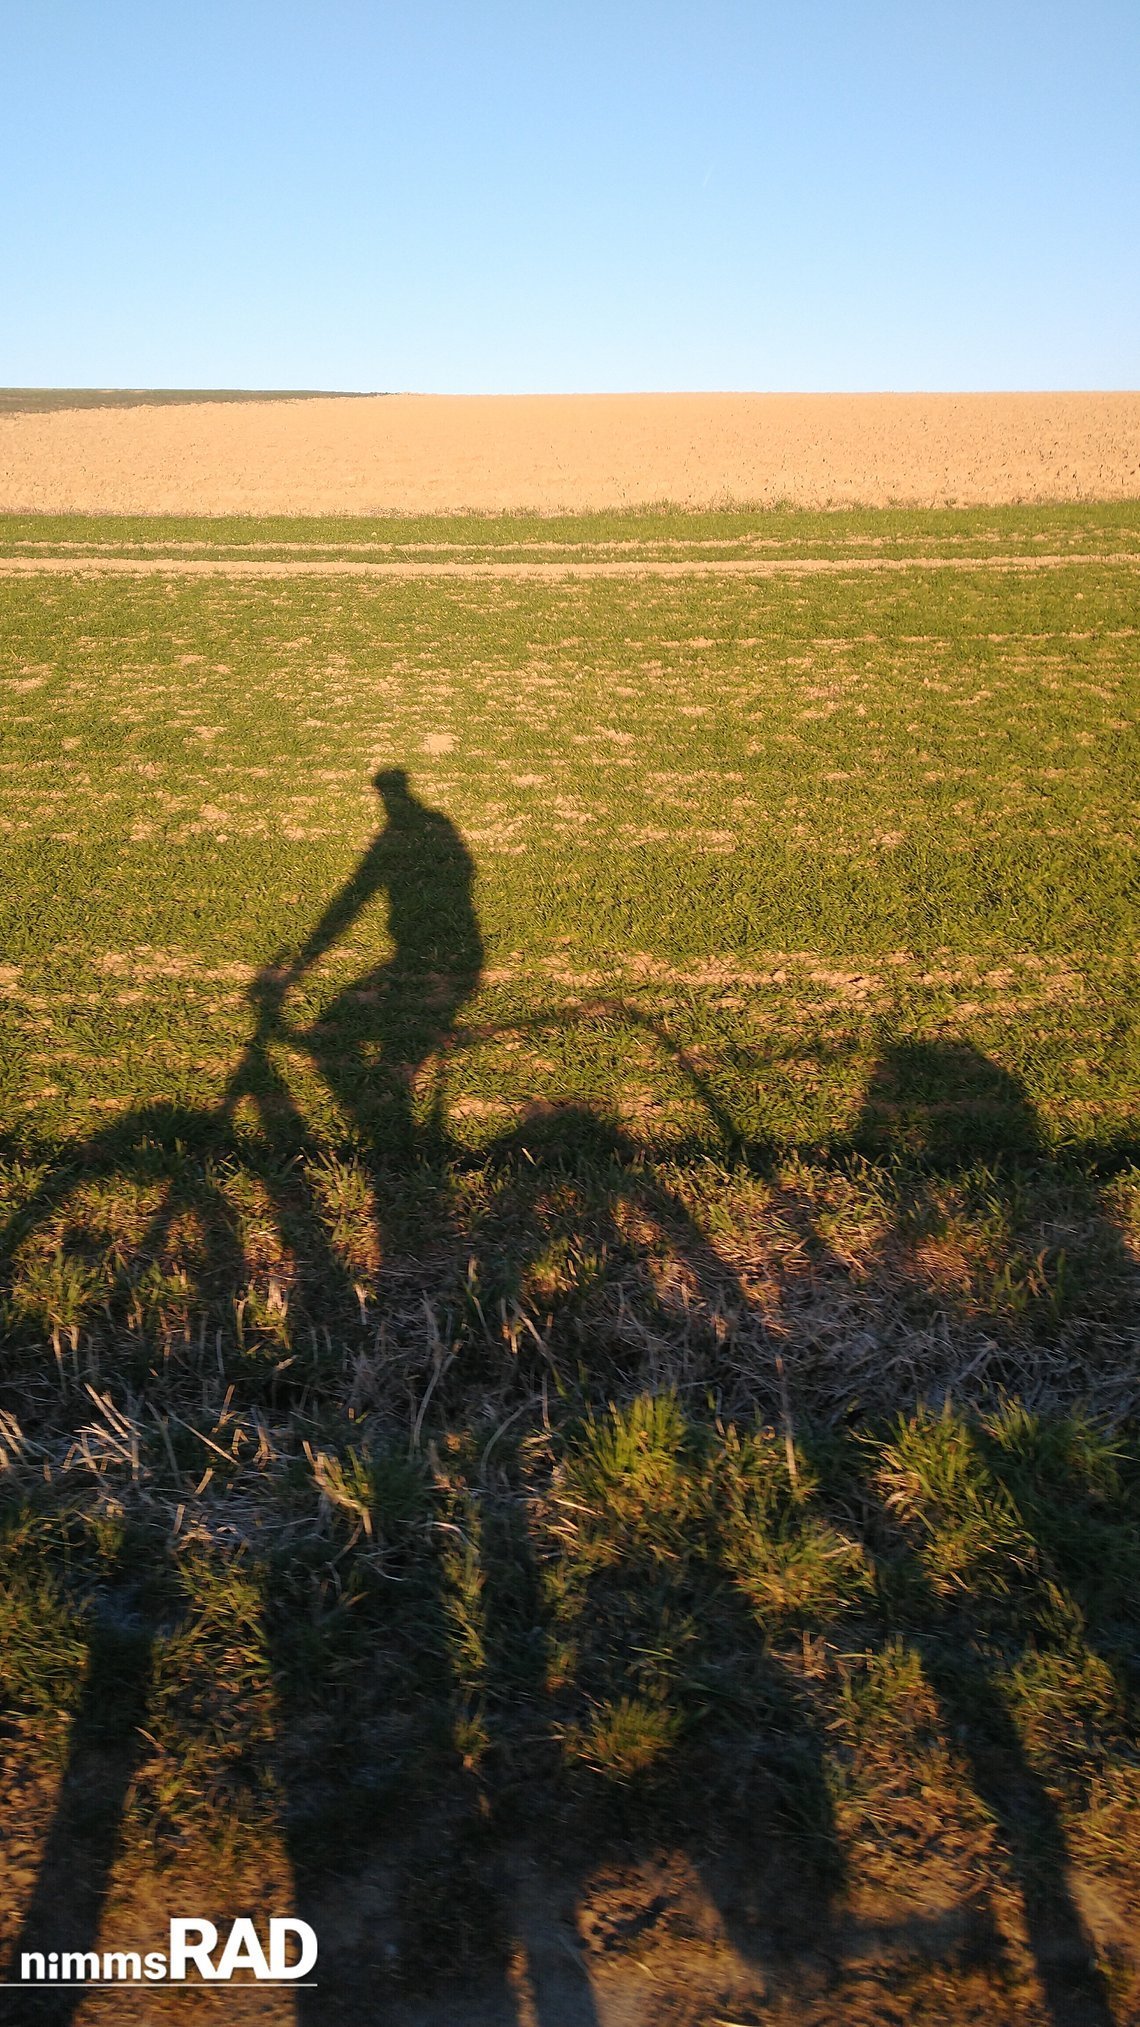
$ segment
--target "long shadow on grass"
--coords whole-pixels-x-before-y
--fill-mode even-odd
[[[271,1046],[282,1038],[309,1054],[372,1174],[374,1208],[390,1196],[383,1179],[415,1166],[422,1178],[437,1164],[445,1141],[439,1088],[420,1116],[415,1105],[418,1081],[429,1059],[446,1052],[458,1009],[477,987],[482,968],[482,942],[472,896],[474,866],[453,824],[413,797],[402,770],[384,770],[375,779],[387,822],[294,956],[264,975],[256,989],[257,1031],[226,1101],[232,1107],[250,1097],[273,1145],[301,1145],[304,1127],[272,1066]],[[303,1786],[286,1781],[285,1831],[299,1913],[320,1929],[343,1893],[345,1866],[334,1828],[344,1802],[344,1785],[332,1808],[311,1817]],[[378,894],[386,897],[392,956],[340,993],[306,1030],[289,1027],[285,1000],[349,932],[365,906]],[[428,1899],[445,1904],[451,1942],[461,1946],[478,1930],[483,1977],[497,1976],[500,2006],[509,2004],[491,1894],[480,1890],[477,1859],[470,1855],[472,1813],[460,1806],[459,1855],[449,1883],[439,1850],[434,1861],[441,1875]],[[297,1994],[299,2018],[309,2027],[371,2018],[392,1969],[373,1932],[371,1940],[334,1960],[323,1991]],[[298,1699],[297,1630],[273,1595],[266,1605],[286,1738],[304,1733],[305,1697]],[[394,1790],[391,1742],[381,1741],[348,1782],[366,1815]],[[422,1586],[419,1648],[446,1672],[447,1638],[436,1588]],[[434,1235],[444,1210],[420,1193],[421,1243]],[[381,1217],[375,1237],[382,1264],[391,1247]],[[331,1260],[317,1281],[329,1287],[337,1271]],[[466,1786],[458,1756],[452,1772],[460,1788]]]
[[[329,1552],[308,1568],[304,1558],[282,1556],[266,1571],[265,1616],[278,1710],[277,1762],[295,1908],[320,1937],[319,1990],[296,1994],[296,2018],[307,2027],[367,2027],[441,1986],[479,1999],[470,2016],[492,2027],[508,2027],[517,2017],[507,1975],[511,1940],[504,1902],[501,1857],[483,1786],[473,1771],[471,1748],[477,1731],[469,1668],[464,1667],[464,1579],[471,1552],[472,1515],[437,1500],[424,1461],[396,1446],[372,1452],[366,1469],[373,1529],[368,1540],[342,1545],[332,1571]]]
[[[820,1951],[841,1955],[834,1911],[844,1872],[825,1767],[824,1732],[808,1685],[797,1677],[749,1603],[719,1532],[705,1431],[666,1393],[587,1417],[565,1434],[551,1485],[535,1511],[511,1496],[505,1474],[499,1499],[489,1506],[485,1582],[485,1708],[489,1768],[505,1821],[533,1846],[536,1803],[558,1853],[552,1871],[570,1935],[587,1925],[598,1879],[652,1873],[663,1853],[666,1873],[691,1870],[737,1951],[760,1970],[764,1986],[794,1983],[800,1961]],[[567,2027],[566,1999],[550,1972],[548,1939],[524,1931],[534,2018],[543,2027]],[[660,1911],[647,1893],[648,1905],[629,1907],[611,1940],[627,1946],[654,1929]],[[527,1730],[546,1739],[544,1754],[520,1752],[516,1737]],[[582,1992],[573,2019],[586,2021],[588,2000]]]
[[[769,1645],[769,1626],[704,1515],[691,1515],[700,1552],[690,1555],[684,1505],[699,1477],[682,1437],[664,1436],[676,1509],[632,1520],[628,1541],[581,1541],[576,1593],[543,1603],[542,1550],[508,1496],[487,1498],[484,1454],[470,1511],[448,1523],[461,1547],[449,1577],[392,1571],[349,1597],[351,1558],[336,1572],[277,1564],[264,1603],[281,1708],[286,1835],[300,1913],[320,1927],[357,1862],[358,1844],[329,1833],[355,1780],[359,1816],[396,1824],[418,1759],[451,1769],[424,1791],[424,1821],[445,1847],[416,1861],[423,1891],[403,1894],[403,1929],[423,1955],[464,1948],[467,1931],[483,1930],[482,1977],[492,2018],[516,2016],[487,1870],[495,1864],[486,1811],[525,1817],[533,1759],[516,1746],[517,1723],[566,1742],[576,1772],[568,1784],[548,1763],[541,1789],[568,1838],[563,1869],[580,1895],[592,1860],[581,1796],[592,1777],[611,1782],[603,1815],[615,1848],[629,1849],[651,1824],[689,1853],[743,1948],[775,1906],[795,1909],[784,1953],[832,1937],[841,1870],[824,1766],[823,1733],[808,1687]],[[373,1177],[438,1174],[450,1147],[440,1101],[416,1090],[429,1063],[452,1044],[458,1011],[479,982],[482,954],[469,857],[449,821],[415,801],[400,773],[377,777],[387,822],[303,944],[258,980],[253,1037],[218,1108],[142,1112],[91,1141],[76,1163],[90,1177],[146,1168],[166,1192],[139,1250],[160,1255],[181,1215],[207,1211],[203,1286],[232,1287],[240,1256],[218,1181],[184,1180],[175,1143],[244,1158],[313,1285],[334,1292],[347,1277],[292,1166],[311,1136],[275,1058],[280,1043],[303,1050],[320,1074]],[[508,1180],[494,1207],[467,1232],[483,1296],[501,1301],[506,1331],[554,1238],[578,1252],[580,1310],[563,1317],[561,1338],[516,1332],[509,1380],[490,1332],[471,1369],[440,1377],[437,1414],[467,1420],[473,1377],[493,1399],[572,1391],[597,1413],[640,1392],[697,1404],[732,1388],[742,1339],[771,1365],[767,1389],[781,1411],[775,1352],[750,1290],[700,1230],[685,1204],[614,1126],[581,1107],[503,1137],[487,1159]],[[974,1787],[998,1823],[1025,1903],[1027,1928],[1054,2024],[1111,2018],[1072,1891],[1059,1812],[1020,1744],[987,1643],[992,1629],[969,1595],[949,1606],[869,1478],[861,1494],[904,1576],[924,1667],[948,1728],[963,1737]],[[105,1637],[97,1623],[56,1824],[19,1948],[82,1947],[97,1934],[146,1698],[146,1638]],[[968,1046],[905,1045],[883,1051],[853,1143],[870,1151],[897,1150],[945,1178],[996,1151],[1048,1178],[1050,1159],[1021,1086]],[[400,1692],[423,1690],[422,1725],[401,1742],[381,1724],[351,1770],[329,1753],[330,1809],[316,1796],[296,1744],[327,1736],[342,1677],[322,1631],[329,1584],[333,1618],[359,1606]],[[379,893],[387,897],[394,953],[301,1029],[289,1023],[287,1001]],[[368,1937],[351,1944],[323,1992],[297,1996],[307,2027],[371,2016],[389,1971],[383,1947]],[[718,1833],[704,1802],[730,1763],[734,1776],[721,1797],[738,1859],[760,1824],[758,1912],[745,1923],[709,1854]],[[624,1255],[643,1268],[643,1301],[599,1327],[588,1286]],[[449,1208],[430,1184],[417,1198],[418,1239],[426,1247]],[[898,1286],[911,1238],[901,1215],[879,1251]],[[59,1180],[34,1187],[21,1215],[33,1228],[58,1198]],[[424,1740],[443,1706],[452,1712],[443,1762]],[[564,2027],[567,2006],[535,1989],[538,2019]],[[419,1604],[405,1623],[385,1586],[407,1581]],[[814,1232],[819,1271],[841,1280],[849,1271]],[[117,1575],[111,1594],[149,1581],[138,1569]],[[622,1486],[602,1470],[603,1518]],[[584,1988],[571,2003],[584,2024],[593,2010]],[[303,1382],[320,1398],[319,1370]]]
[[[278,1044],[305,1049],[323,1077],[345,1123],[374,1166],[402,1169],[440,1147],[439,1101],[419,1120],[412,1105],[416,1079],[430,1055],[446,1047],[456,1011],[479,981],[483,948],[472,900],[473,864],[452,823],[414,798],[402,771],[390,769],[375,777],[386,822],[299,949],[263,972],[253,988],[254,1030],[218,1107],[151,1107],[120,1121],[76,1152],[64,1173],[48,1171],[35,1182],[2,1236],[5,1251],[63,1205],[75,1185],[126,1178],[154,1186],[161,1200],[135,1250],[156,1264],[168,1250],[176,1229],[190,1220],[198,1232],[197,1287],[209,1300],[230,1300],[243,1260],[224,1183],[237,1167],[255,1184],[276,1234],[302,1260],[304,1276],[334,1307],[349,1278],[293,1168],[310,1132],[273,1055]],[[145,1711],[150,1639],[95,1617],[86,1688],[72,1731],[60,1803],[18,1951],[89,1948],[96,1940]],[[364,907],[381,894],[387,901],[392,957],[337,996],[318,1022],[298,1032],[286,1020],[285,998],[352,929]],[[91,1264],[60,1250],[45,1266],[38,1300],[61,1362],[68,1339],[74,1348],[98,1281]],[[300,1806],[285,1810],[285,1831],[302,1916],[328,1900],[329,1863]],[[271,1594],[265,1616],[279,1650],[283,1716],[291,1722],[295,1650],[282,1631],[287,1616]],[[306,2023],[348,2018],[340,1994],[298,1994]],[[109,1601],[150,1584],[159,1573],[137,1557],[108,1587]],[[52,1996],[44,2017],[54,2025],[70,2019],[76,1999]],[[135,1385],[145,1398],[149,1358],[140,1331]],[[260,1322],[280,1324],[285,1300],[279,1287]],[[145,1289],[130,1292],[137,1327]],[[152,1281],[148,1290],[158,1304],[171,1297]],[[281,1375],[295,1361],[280,1357],[273,1387]]]
[[[385,1816],[412,1872],[396,1930],[425,1963],[470,1952],[489,2020],[516,2017],[506,1973],[507,1913],[493,1879],[497,1845],[481,1810],[512,1812],[511,1783],[532,1780],[526,1753],[513,1775],[518,1727],[573,1738],[578,1775],[547,1774],[546,1807],[560,1825],[562,1882],[580,1899],[602,1843],[627,1858],[650,1836],[689,1852],[735,1941],[778,1981],[795,1985],[798,1954],[844,1954],[832,1898],[841,1878],[817,1716],[805,1687],[770,1649],[764,1611],[748,1613],[736,1572],[707,1543],[691,1561],[666,1513],[660,1538],[600,1541],[560,1630],[581,1657],[551,1690],[552,1622],[539,1600],[538,1552],[510,1499],[489,1502],[472,1578],[485,1658],[465,1680],[438,1575],[422,1583],[418,1611],[405,1625],[380,1594],[376,1653],[386,1642],[397,1679],[427,1653],[422,1725],[398,1746],[384,1729],[355,1742],[351,1768],[327,1753],[323,1802],[304,1759],[338,1697],[336,1659],[319,1636],[306,1645],[324,1572],[279,1568],[264,1604],[280,1698],[286,1838],[296,1883],[296,1911],[327,1933],[338,1898],[358,1871],[364,1830]],[[690,1307],[685,1320],[672,1294],[600,1331],[586,1306],[577,1325],[577,1375],[535,1344],[531,1388],[550,1376],[598,1409],[643,1390],[689,1399],[729,1381],[751,1298],[678,1200],[616,1128],[586,1110],[571,1109],[500,1142],[494,1160],[523,1180],[468,1237],[485,1278],[512,1297],[551,1244],[551,1204],[562,1203],[563,1238],[584,1237],[595,1256],[667,1254],[682,1267]],[[1006,1634],[980,1594],[946,1598],[869,1478],[860,1495],[894,1562],[907,1622],[948,1733],[961,1741],[975,1790],[997,1822],[1025,1905],[1027,1930],[1053,2022],[1102,2025],[1112,2018],[1069,1881],[1063,1829],[1047,1786],[1025,1756],[993,1654]],[[92,1642],[91,1691],[74,1731],[62,1804],[22,1946],[79,1946],[96,1935],[141,1713],[144,1683],[133,1654]],[[987,1152],[1049,1166],[1032,1111],[1018,1083],[968,1047],[894,1046],[881,1056],[855,1138],[879,1150],[902,1143],[911,1162],[952,1179]],[[324,1992],[297,1996],[306,2024],[369,2018],[380,1992],[400,1999],[382,1939],[368,1930],[334,1948]],[[234,1088],[286,1125],[265,1130],[282,1161],[301,1122],[270,1064],[271,1021]],[[435,1787],[423,1799],[424,1851],[408,1853],[408,1755],[436,1759]],[[587,1987],[549,2000],[536,1962],[533,2005],[542,2023],[591,2018]],[[429,1738],[442,1704],[452,1710],[446,1773]],[[83,1830],[72,1798],[102,1784],[103,1799]],[[902,1216],[879,1251],[904,1254],[909,1238]],[[818,1240],[820,1272],[846,1272]],[[121,1127],[95,1153],[130,1143]],[[117,1683],[117,1731],[104,1713]],[[709,1712],[726,1736],[710,1749]],[[463,1416],[464,1399],[439,1400]],[[68,1874],[66,1852],[83,1854]]]
[[[536,1263],[577,1241],[581,1306],[577,1389],[598,1404],[636,1392],[731,1386],[742,1321],[747,1333],[752,1299],[679,1202],[616,1129],[581,1109],[570,1109],[501,1143],[495,1155],[516,1186],[505,1188],[488,1223],[472,1237],[489,1293],[516,1302]],[[867,1481],[857,1498],[885,1549],[904,1625],[912,1628],[926,1678],[940,1707],[945,1736],[960,1742],[974,1791],[995,1821],[1021,1898],[1028,1940],[1054,2027],[1106,2027],[1112,2017],[1092,1941],[1072,1892],[1064,1826],[1044,1776],[1028,1757],[1009,1705],[1010,1645],[1029,1655],[1039,1634],[996,1606],[1005,1578],[981,1565],[969,1580],[939,1589],[917,1544],[883,1500],[883,1485]],[[1034,1189],[1072,1205],[1075,1175],[1057,1170],[1021,1083],[968,1044],[893,1043],[879,1058],[852,1141],[857,1149],[903,1159],[898,1217],[863,1268],[873,1288],[880,1274],[894,1310],[929,1308],[930,1292],[917,1281],[908,1290],[921,1202],[927,1184],[983,1185],[1008,1207]],[[638,1569],[635,1543],[633,1566],[605,1557],[579,1602],[583,1626],[607,1625],[614,1681],[579,1685],[599,1731],[594,1757],[620,1756],[620,1729],[654,1728],[652,1705],[638,1713],[637,1682],[669,1646],[666,1623],[693,1624],[692,1599],[666,1601],[660,1580],[669,1555]],[[825,1784],[811,1772],[814,1728],[803,1694],[769,1665],[756,1684],[758,1713],[767,1698],[773,1745],[800,1774],[800,1802],[815,1819],[819,1849],[829,1845]],[[589,1303],[590,1266],[647,1250],[680,1269],[667,1302],[652,1297],[607,1319]],[[1035,1505],[1023,1512],[1024,1536],[1009,1552],[1014,1573],[1019,1553],[1040,1564],[1046,1592],[1051,1579],[1080,1596],[1080,1557],[1048,1523],[1050,1470],[1061,1498],[1065,1473],[1047,1458]],[[1013,1498],[1008,1458],[984,1459],[985,1438],[963,1425],[974,1477],[992,1480],[992,1498],[1001,1509]],[[810,1231],[816,1274],[842,1283],[850,1272],[819,1233]],[[817,1940],[828,1935],[827,1897],[817,1885],[801,1895]],[[942,1291],[943,1315],[976,1337],[980,1316]],[[1056,1300],[1061,1261],[1051,1288],[1043,1256],[1038,1265],[1046,1312]],[[1096,1245],[1112,1242],[1085,1185]],[[727,1625],[740,1601],[726,1581],[721,1617]],[[785,1868],[774,1901],[796,1901]],[[788,1206],[798,1228],[812,1217],[798,1200]],[[747,1652],[750,1631],[742,1624],[735,1646],[738,1659]],[[764,1763],[764,1718],[751,1742]],[[1025,1376],[1033,1355],[1023,1344],[1016,1367]],[[1046,1390],[1057,1361],[1041,1359]],[[787,1412],[773,1371],[769,1389]]]
[[[25,1952],[32,1956],[31,1974],[38,1979],[58,1974],[50,1952],[93,1952],[101,1947],[101,1919],[119,1844],[122,1810],[144,1746],[141,1730],[146,1715],[152,1663],[155,1600],[147,1596],[153,1575],[129,1548],[119,1558],[89,1604],[90,1633],[86,1672],[72,1727],[56,1811],[42,1857],[35,1889],[11,1956],[17,1975]],[[51,1992],[0,1993],[0,2017],[19,2027],[67,2027],[83,1997],[82,1984]],[[97,1957],[93,1964],[79,1960],[72,1976],[99,1975]]]
[[[810,1683],[790,1658],[810,1630],[756,1612],[720,1527],[702,1424],[710,1393],[732,1384],[733,1337],[750,1299],[688,1212],[620,1129],[586,1108],[571,1105],[531,1121],[496,1145],[491,1158],[502,1184],[470,1239],[488,1312],[526,1314],[529,1282],[568,1258],[578,1286],[554,1341],[533,1329],[513,1337],[517,1391],[577,1397],[580,1419],[563,1434],[551,1484],[537,1506],[549,1519],[536,1531],[508,1473],[491,1472],[483,1598],[486,1669],[483,1692],[490,1777],[525,1842],[537,1802],[555,1839],[565,1905],[584,1910],[600,1873],[634,1873],[664,1851],[698,1878],[723,1930],[766,1988],[795,1990],[805,1965],[840,1961],[845,1951],[837,1912],[845,1874],[826,1768],[825,1729]],[[532,1941],[531,2004],[540,2027],[564,2027],[566,1998],[545,1978],[541,1935]],[[592,1301],[605,1272],[647,1268],[636,1297],[607,1320]],[[545,1759],[519,1753],[511,1735],[530,1730],[547,1740]],[[759,1443],[760,1477],[772,1453]],[[629,1919],[654,1927],[653,1910]]]
[[[1087,1493],[1078,1455],[1050,1454],[1035,1417],[1024,1420],[1021,1456],[967,1423],[938,1432],[921,1416],[900,1433],[890,1504],[881,1506],[883,1483],[862,1488],[907,1616],[914,1624],[923,1670],[941,1709],[946,1736],[959,1742],[975,1792],[995,1820],[1022,1902],[1027,1935],[1051,2021],[1061,2027],[1109,2027],[1113,2016],[1092,1941],[1073,1894],[1064,1827],[1044,1776],[1030,1761],[1009,1705],[1010,1632],[1028,1654],[1051,1634],[1048,1586],[1060,1585],[1060,1596],[1089,1595]],[[1018,1080],[967,1043],[894,1042],[883,1052],[870,1081],[856,1141],[876,1153],[899,1149],[937,1176],[959,1176],[982,1162],[1021,1162],[1046,1179],[1053,1165],[1033,1108]],[[982,1524],[993,1532],[992,1548],[956,1569],[948,1557],[967,1555],[968,1528]],[[1028,1607],[1026,1624],[1018,1629],[1017,1588],[1045,1593],[1042,1627]],[[1056,1525],[1056,1507],[1071,1497],[1070,1524]],[[908,1233],[887,1238],[885,1253],[911,1240]],[[1087,1622],[1076,1604],[1071,1611],[1087,1637]],[[939,1537],[952,1545],[938,1556]]]

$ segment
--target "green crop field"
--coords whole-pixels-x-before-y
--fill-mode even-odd
[[[697,1897],[743,1985],[688,1966],[694,2004],[669,2019],[1123,2021],[1135,2017],[1140,1633],[1138,798],[1140,504],[970,511],[399,521],[0,520],[0,1437],[8,1880],[0,1940],[28,1951],[63,1896],[85,1949],[166,1870],[287,1890],[329,1940],[321,1993],[296,1996],[304,2022],[499,2020],[588,2027],[631,1950],[682,1950]],[[527,1927],[524,1857],[575,1929],[568,1997]],[[644,1869],[666,1848],[688,1866],[671,1929]],[[888,1964],[897,2011],[875,2013],[865,1983],[872,1949]],[[462,1976],[471,2010],[438,1995]]]
[[[202,403],[294,400],[332,397],[317,390],[143,389],[61,388],[35,387],[30,388],[0,387],[0,414],[41,413],[80,409],[118,409],[138,407],[197,405]]]

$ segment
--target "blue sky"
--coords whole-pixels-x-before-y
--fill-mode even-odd
[[[705,389],[1087,388],[1140,386],[1140,0],[698,0],[108,0],[3,0],[0,81],[0,383],[33,385],[302,386],[468,392]]]

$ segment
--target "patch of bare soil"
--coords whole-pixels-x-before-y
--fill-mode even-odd
[[[1086,1963],[1067,1965],[1058,1939],[1055,1963],[1035,1961],[1016,1896],[1000,1889],[969,1897],[927,1876],[890,1891],[853,1889],[830,1907],[784,1874],[778,1855],[728,1853],[706,1864],[682,1849],[627,1850],[612,1862],[575,1869],[518,1848],[494,1868],[446,1881],[430,1876],[424,1921],[411,1929],[399,1865],[364,1871],[310,1912],[322,1937],[322,1997],[300,2015],[305,2027],[369,2027],[381,2018],[387,2027],[762,2027],[928,2027],[1005,2022],[1011,2027],[1092,2027],[1136,2018],[1135,1953],[1127,1921],[1100,1883],[1075,1881],[1093,1948],[1114,1968],[1115,2004],[1101,2010]]]
[[[723,503],[966,505],[1140,496],[1140,392],[1121,393],[856,395],[395,396],[77,410],[0,415],[0,511],[297,514],[524,510],[559,512],[668,502],[697,509]]]
[[[85,1994],[74,2016],[76,2027],[165,2027],[164,2023],[233,2019],[263,2027],[512,2027],[837,2027],[1039,2027],[1121,2027],[1138,2016],[1134,1945],[1127,1922],[1101,1885],[1075,1881],[1094,1948],[1112,1968],[1112,1998],[1101,2004],[1091,1993],[1088,1964],[1066,1964],[1061,1943],[1049,1964],[1034,1961],[1013,1896],[999,1891],[965,1898],[928,1880],[892,1894],[857,1890],[830,1910],[778,1883],[778,1863],[700,1865],[682,1850],[627,1851],[618,1861],[580,1870],[561,1868],[522,1849],[446,1876],[425,1875],[419,1892],[400,1855],[342,1876],[304,1906],[322,1944],[313,1988],[295,1992],[239,1985],[198,1993],[124,1987]],[[200,1885],[197,1896],[178,1881],[140,1883],[108,1907],[103,1945],[129,1934],[133,1947],[164,1948],[170,1907],[205,1909],[224,1928],[235,1906]],[[0,2019],[28,2027],[29,1995],[0,1995]],[[274,1900],[278,1912],[292,1903],[286,1886]]]

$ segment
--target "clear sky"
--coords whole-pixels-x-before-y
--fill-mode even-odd
[[[2,0],[0,7],[0,384],[305,387],[469,392],[704,389],[1098,388],[1140,386],[1140,0],[397,0]]]

